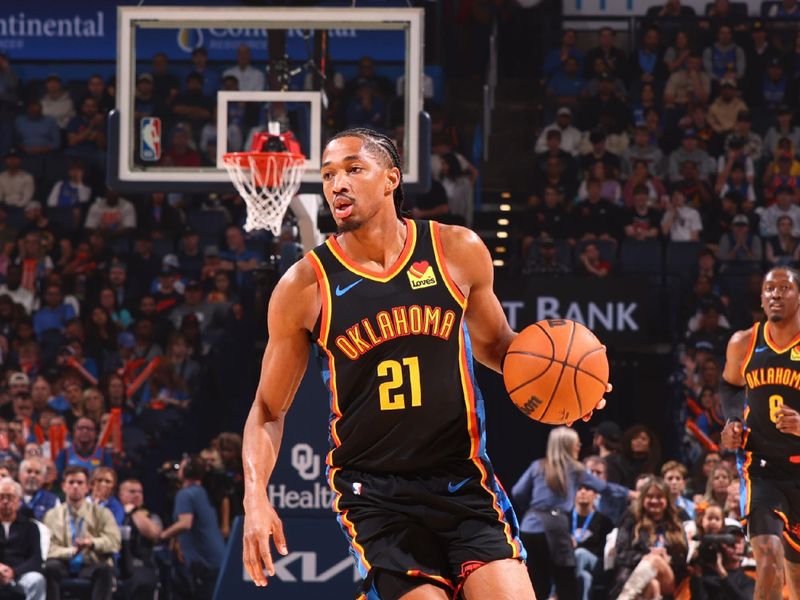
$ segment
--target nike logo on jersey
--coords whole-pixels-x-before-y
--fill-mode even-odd
[[[335,290],[336,297],[340,297],[344,295],[354,287],[363,281],[363,278],[361,278],[343,288],[341,288],[338,284]]]
[[[465,485],[473,479],[469,477],[455,484],[451,482],[448,483],[448,491],[451,493],[455,493]]]
[[[759,353],[764,351],[768,348],[766,346],[762,346],[760,347],[756,347],[754,351],[755,353]]]

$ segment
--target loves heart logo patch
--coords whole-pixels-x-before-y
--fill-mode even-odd
[[[436,277],[433,268],[427,260],[414,262],[407,271],[407,274],[411,288],[415,290],[437,285]]]

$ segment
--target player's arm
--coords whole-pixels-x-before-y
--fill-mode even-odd
[[[466,312],[466,320],[472,344],[474,356],[479,362],[496,371],[501,373],[501,364],[509,346],[516,335],[511,328],[501,305],[493,290],[494,274],[490,253],[480,238],[472,231],[463,227],[439,225],[445,262],[452,278],[468,301]]]
[[[244,564],[257,586],[267,585],[263,567],[272,575],[274,571],[269,548],[269,536],[273,534],[275,546],[282,555],[287,553],[281,522],[268,500],[267,486],[277,460],[283,432],[284,417],[293,399],[305,371],[310,351],[309,332],[313,328],[320,305],[315,275],[309,263],[303,260],[292,267],[280,281],[273,292],[268,309],[269,340],[264,353],[258,389],[244,429],[242,453],[245,489],[244,502],[245,516],[243,558]]]
[[[742,444],[743,426],[742,422],[745,400],[744,393],[745,379],[742,373],[743,364],[747,357],[753,333],[753,328],[735,332],[729,341],[726,351],[726,361],[720,384],[720,395],[722,414],[728,420],[721,434],[721,444],[724,449],[733,450],[740,448]]]

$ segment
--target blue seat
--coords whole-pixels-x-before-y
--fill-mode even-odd
[[[174,244],[172,239],[166,238],[161,238],[157,239],[152,239],[152,245],[153,253],[160,258],[162,258],[168,254],[174,253],[175,249]]]
[[[47,218],[58,228],[67,232],[75,232],[78,228],[79,224],[75,214],[75,209],[71,207],[47,207],[45,211]]]
[[[656,239],[646,240],[636,240],[626,239],[621,244],[619,261],[622,272],[629,274],[641,274],[654,276],[658,276],[662,273],[663,257],[662,246],[661,241]]]
[[[218,244],[224,229],[228,223],[228,219],[226,213],[216,210],[200,210],[189,212],[187,216],[187,221],[190,226],[197,231],[202,244]]]

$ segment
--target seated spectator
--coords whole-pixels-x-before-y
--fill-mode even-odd
[[[720,308],[716,302],[703,301],[700,305],[700,311],[701,315],[698,321],[697,329],[688,336],[686,342],[687,349],[694,351],[697,358],[696,362],[702,364],[705,359],[699,355],[700,351],[711,358],[724,356],[726,344],[730,336],[730,329],[722,325]]]
[[[0,203],[10,207],[16,207],[21,208],[25,206],[33,199],[35,184],[33,176],[22,169],[22,163],[21,158],[15,150],[11,150],[5,155],[4,160],[5,168],[3,172],[0,172]]]
[[[137,227],[142,231],[164,238],[175,239],[179,234],[183,227],[181,212],[169,204],[165,192],[154,192],[143,202],[137,203]]]
[[[355,91],[355,95],[351,98],[346,107],[346,123],[348,127],[368,127],[381,131],[387,128],[387,107],[384,101],[378,94],[370,82],[361,82]]]
[[[670,201],[661,220],[661,228],[662,234],[673,242],[698,241],[703,228],[703,224],[699,212],[692,207],[686,205],[686,198],[683,192],[679,190],[675,190],[670,197]]]
[[[636,598],[644,593],[654,597],[673,594],[686,573],[688,542],[676,510],[669,498],[669,489],[659,477],[651,476],[642,481],[640,496],[635,502],[631,514],[626,517],[618,531],[615,548],[615,585],[611,592],[610,597],[628,600]]]
[[[575,57],[570,57],[565,61],[564,68],[555,74],[550,80],[546,90],[547,100],[550,106],[555,107],[568,107],[575,108],[580,100],[588,95],[587,86],[587,82],[580,74],[580,66],[578,61]]]
[[[107,115],[115,106],[114,98],[109,93],[106,83],[102,76],[98,74],[93,74],[88,78],[86,88],[87,96],[92,97],[96,102],[101,113]]]
[[[83,391],[83,416],[88,418],[99,424],[103,416],[107,411],[107,406],[102,392],[96,387],[90,387]],[[92,483],[93,479],[90,479],[90,484]]]
[[[719,243],[718,258],[724,262],[756,265],[761,262],[763,253],[761,240],[755,233],[751,232],[749,220],[745,215],[740,214],[733,218],[731,231],[723,235]]]
[[[28,155],[43,155],[52,153],[58,150],[61,144],[61,136],[58,124],[52,117],[43,115],[41,100],[33,98],[27,102],[25,114],[18,116],[15,121],[14,126],[18,144],[20,151]]]
[[[700,104],[706,104],[711,94],[711,79],[702,69],[702,59],[700,55],[693,52],[687,61],[685,69],[673,72],[666,84],[664,95],[664,103],[667,108],[677,108],[685,111],[689,105]]]
[[[234,289],[229,276],[227,272],[221,271],[215,274],[211,283],[211,288],[206,296],[207,302],[217,305],[217,311],[222,314],[232,305],[240,302],[239,296]]]
[[[696,105],[686,110],[687,114],[680,119],[678,123],[678,140],[682,139],[683,134],[690,130],[694,132],[698,142],[698,147],[707,152],[712,147],[716,134],[708,122],[708,110],[706,105]]]
[[[797,242],[800,242],[800,237],[793,232],[797,228],[796,221],[791,217],[784,215],[777,218],[777,235],[765,239],[766,255],[766,260],[769,266],[791,266],[800,260],[800,247]]]
[[[769,206],[777,199],[778,190],[786,188],[792,189],[795,194],[800,187],[800,161],[795,160],[793,156],[786,151],[785,146],[788,145],[788,140],[782,140],[779,144],[779,152],[775,159],[766,167],[763,180],[763,191],[766,205]]]
[[[634,84],[653,83],[664,81],[667,75],[667,71],[663,59],[663,54],[661,48],[661,31],[654,25],[648,25],[644,31],[640,47],[632,53],[629,67],[630,83]]]
[[[144,506],[144,496],[142,483],[135,479],[127,479],[120,484],[118,497],[123,506],[125,514],[122,528],[129,528],[129,536],[122,541],[120,564],[121,577],[125,583],[123,597],[127,600],[143,600],[152,598],[157,582],[156,564],[153,551],[160,538],[163,527],[162,521],[158,515],[147,510]]]
[[[75,106],[69,93],[65,88],[61,79],[58,75],[52,74],[45,79],[45,93],[41,100],[43,114],[54,119],[61,130],[66,129],[70,121],[75,115]]]
[[[107,508],[112,514],[118,526],[122,526],[126,516],[124,508],[120,501],[114,494],[117,482],[117,475],[114,469],[103,466],[99,466],[90,474],[90,494],[87,498],[88,502]]]
[[[599,128],[601,124],[600,116],[605,115],[607,119],[606,134],[618,134],[626,130],[632,123],[632,113],[630,107],[614,92],[614,81],[605,73],[598,81],[597,93],[585,99],[582,105],[580,122],[583,130],[593,130]]]
[[[754,168],[752,160],[742,154],[744,141],[740,138],[736,138],[732,143],[725,156],[720,156],[718,160],[717,180],[715,186],[715,192],[722,196],[733,191],[743,198],[743,202],[756,202],[755,191],[752,184],[754,177]]]
[[[527,248],[533,241],[535,235],[546,234],[556,240],[563,240],[573,237],[572,225],[570,215],[563,199],[559,194],[557,188],[547,185],[544,190],[544,202],[535,208],[530,208],[526,228],[527,235],[523,243],[523,252],[526,252]]]
[[[569,177],[565,170],[567,165],[557,157],[549,157],[545,162],[544,172],[535,174],[534,180],[532,186],[532,192],[528,199],[528,204],[534,207],[540,205],[544,196],[544,192],[547,187],[552,187],[557,190],[559,196],[570,202],[574,199],[576,191],[575,186],[575,180]]]
[[[108,188],[104,197],[98,197],[89,208],[84,226],[88,229],[97,231],[104,235],[111,237],[120,237],[131,233],[136,227],[137,222],[135,209],[132,203],[126,199],[121,197],[117,192]]]
[[[462,154],[453,151],[440,155],[433,154],[431,164],[432,178],[440,182],[444,188],[447,195],[449,208],[451,213],[463,219],[467,227],[472,227],[474,207],[474,187],[479,173]],[[251,275],[243,276],[240,272],[237,276],[237,283],[240,287],[244,285],[250,286]],[[226,239],[230,232],[230,226],[226,231]],[[238,227],[233,227],[237,231],[242,232]],[[225,257],[223,252],[223,262]],[[242,244],[244,239],[242,235]]]
[[[725,424],[725,420],[722,413],[719,394],[716,388],[704,384],[700,391],[699,398],[699,403],[702,410],[695,420],[698,427],[705,435],[715,443],[719,443],[721,432]],[[711,364],[717,366],[713,360],[708,360],[704,366]]]
[[[573,156],[577,155],[581,139],[581,132],[572,125],[572,112],[569,108],[563,107],[557,110],[555,122],[548,125],[543,129],[536,142],[535,151],[538,154],[543,154],[548,150],[547,137],[550,130],[558,130],[561,135],[561,140],[560,149],[566,152]]]
[[[91,189],[84,183],[85,171],[83,164],[79,161],[75,160],[69,163],[67,173],[67,177],[55,183],[52,188],[48,197],[47,202],[47,207],[70,207],[79,209],[87,204],[91,198]]]
[[[783,58],[777,56],[772,56],[767,63],[767,67],[758,87],[754,102],[757,107],[772,112],[777,111],[780,107],[793,102],[793,94],[796,84],[785,71]]]
[[[54,330],[63,332],[68,321],[76,317],[74,310],[70,304],[64,302],[63,293],[60,287],[56,285],[50,285],[45,289],[44,296],[44,306],[34,313],[33,318],[34,327],[37,337],[41,337],[45,331]]]
[[[686,466],[679,462],[673,460],[665,463],[662,467],[660,471],[661,476],[669,489],[670,499],[680,514],[686,515],[681,520],[693,520],[695,517],[695,506],[693,502],[684,495],[688,473]]]
[[[744,101],[737,96],[737,85],[734,80],[728,78],[721,80],[720,87],[721,91],[719,95],[710,106],[708,112],[708,120],[711,127],[717,135],[724,136],[732,132],[735,128],[738,115],[743,111],[747,111],[748,108]]]
[[[690,6],[682,5],[681,0],[666,0],[663,5],[658,5],[650,7],[646,13],[646,17],[650,19],[657,18],[687,18],[696,16],[695,10]]]
[[[566,62],[570,58],[576,59],[579,67],[579,71],[583,70],[584,57],[582,52],[576,48],[577,34],[574,29],[567,29],[562,33],[560,46],[549,50],[545,56],[542,68],[545,78],[549,80],[564,70]]]
[[[203,92],[204,77],[198,73],[192,72],[187,75],[185,91],[174,98],[171,104],[171,115],[177,121],[184,121],[190,124],[193,132],[198,132],[202,129],[203,125],[211,120],[214,103],[213,99]]]
[[[579,158],[579,164],[581,169],[584,173],[591,170],[594,165],[599,162],[603,164],[605,168],[605,174],[604,179],[611,179],[619,176],[621,169],[621,162],[619,157],[607,149],[607,135],[602,129],[598,129],[589,133],[589,141],[591,145],[591,149],[587,154],[582,154]],[[612,196],[603,196],[610,199]]]
[[[587,78],[591,76],[590,70],[597,60],[601,60],[605,67],[607,73],[614,78],[618,78],[625,81],[627,77],[627,68],[625,52],[619,48],[615,46],[616,36],[616,32],[610,27],[601,27],[598,33],[598,37],[599,45],[589,50],[586,55],[584,74]]]
[[[26,458],[20,463],[18,476],[22,489],[20,512],[31,518],[42,522],[47,511],[59,505],[60,501],[57,496],[45,488],[45,475],[46,467],[41,457]]]
[[[783,186],[776,190],[776,201],[761,213],[760,226],[760,235],[765,238],[774,237],[778,235],[778,223],[781,217],[788,217],[791,223],[790,232],[793,237],[800,237],[800,208],[797,204],[795,190],[787,186]]]
[[[633,171],[623,188],[623,205],[629,208],[633,206],[634,202],[634,192],[638,187],[643,187],[647,190],[648,204],[651,207],[660,207],[663,203],[662,198],[667,194],[663,184],[659,178],[651,175],[648,169],[647,162],[637,159],[634,163]]]
[[[186,226],[182,232],[179,244],[179,249],[177,255],[182,269],[185,275],[190,279],[200,279],[203,261],[202,249],[200,247],[200,240],[199,235],[191,226]],[[446,194],[444,200],[446,205]]]
[[[200,167],[202,162],[200,154],[194,149],[190,131],[188,125],[181,123],[172,131],[171,142],[162,156],[160,163],[165,166],[186,167]]]
[[[155,116],[161,112],[162,107],[157,104],[154,89],[154,82],[153,75],[149,73],[140,73],[137,77],[136,82],[134,100],[134,117],[137,123],[144,117]]]
[[[223,73],[223,77],[230,75],[236,77],[239,83],[239,89],[245,91],[261,91],[265,89],[266,81],[263,69],[259,69],[253,66],[251,62],[251,50],[247,45],[241,44],[237,49],[237,64],[227,69]]]
[[[619,182],[614,178],[613,171],[603,162],[599,161],[592,164],[586,171],[586,178],[581,184],[578,190],[577,199],[579,202],[588,199],[588,185],[589,181],[595,181],[600,183],[600,196],[604,199],[608,200],[613,205],[618,206],[622,204],[622,191]]]
[[[664,157],[662,152],[659,147],[651,142],[647,127],[643,125],[637,125],[634,134],[634,142],[625,152],[621,161],[622,175],[625,177],[632,177],[634,170],[634,163],[637,161],[643,161],[651,175],[655,177],[663,177],[664,173]]]
[[[19,511],[22,492],[21,485],[9,477],[0,478],[0,522],[5,530],[0,550],[0,592],[4,597],[17,598],[21,595],[26,600],[46,600],[46,583],[42,571],[42,552],[39,528],[28,516]]]
[[[582,270],[583,274],[600,278],[606,277],[610,273],[611,267],[610,263],[601,258],[597,245],[593,243],[589,243],[585,245],[579,257],[579,263]]]
[[[590,180],[587,185],[587,198],[576,205],[574,210],[576,235],[579,239],[600,239],[615,240],[618,227],[617,217],[618,209],[613,203],[601,196],[602,184],[599,180]]]
[[[742,152],[744,156],[748,158],[755,164],[762,160],[764,152],[764,143],[762,137],[757,133],[752,130],[752,117],[750,111],[742,111],[737,115],[736,124],[733,132],[726,137],[724,145],[725,150],[730,149],[734,143],[741,139],[742,143]]]
[[[212,69],[208,68],[208,51],[203,47],[198,47],[193,50],[191,56],[193,71],[202,78],[202,91],[205,96],[210,97],[215,97],[217,92],[221,89],[221,81],[219,73]]]
[[[6,295],[10,297],[14,303],[22,306],[26,314],[30,315],[33,309],[35,297],[31,290],[21,286],[22,280],[22,270],[19,264],[10,264],[7,268],[5,284],[0,285],[0,295]]]
[[[184,561],[178,568],[179,577],[178,588],[185,596],[205,600],[210,600],[222,561],[225,547],[219,528],[216,514],[206,491],[201,484],[205,469],[202,461],[196,455],[182,460],[178,475],[181,487],[176,496],[173,514],[174,523],[161,532],[160,540],[169,540],[176,536]]]
[[[676,73],[687,69],[687,65],[692,54],[692,46],[688,31],[680,28],[676,33],[672,44],[667,49],[664,55],[664,63],[670,76]]]
[[[693,130],[686,130],[683,135],[681,146],[671,153],[669,157],[669,178],[671,182],[680,182],[685,178],[681,172],[681,166],[686,162],[692,162],[697,166],[701,179],[708,180],[711,175],[715,171],[712,160],[708,153],[698,147],[697,133]]]
[[[726,504],[728,489],[734,478],[726,463],[721,463],[714,468],[708,480],[704,497],[707,502],[715,504],[721,507]]]
[[[81,103],[79,113],[69,121],[67,128],[67,147],[64,154],[81,160],[97,173],[105,173],[106,148],[107,144],[106,131],[106,116],[100,112],[95,98],[85,97]]]
[[[72,433],[72,443],[70,447],[62,449],[56,459],[56,467],[63,480],[67,482],[66,471],[69,467],[81,467],[88,475],[100,466],[113,467],[112,454],[102,447],[98,446],[98,438],[97,423],[86,417],[78,417],[75,422]],[[86,484],[88,493],[88,478]]]
[[[606,538],[612,531],[613,525],[610,519],[596,508],[597,501],[600,497],[594,490],[581,485],[576,492],[571,518],[571,535],[575,549],[576,574],[582,583],[583,599],[588,600],[593,581],[593,575],[598,565],[602,561]]]
[[[639,186],[634,191],[634,203],[633,207],[624,209],[623,213],[624,231],[627,239],[639,240],[654,239],[659,236],[659,228],[661,221],[661,216],[659,211],[649,206],[648,189],[644,186]]]
[[[559,259],[554,241],[549,235],[543,233],[538,245],[538,251],[535,256],[531,251],[528,255],[528,260],[523,270],[524,274],[539,275],[549,275],[551,276],[567,274],[571,271],[570,266],[563,262]]]
[[[790,106],[784,105],[777,110],[777,124],[770,127],[767,132],[764,139],[764,147],[766,152],[770,158],[775,157],[778,153],[778,142],[784,138],[789,140],[789,152],[794,155],[800,148],[800,128],[792,124],[793,116],[793,111]]]
[[[73,466],[64,470],[62,488],[66,499],[64,504],[50,510],[45,516],[45,524],[51,532],[50,548],[45,565],[45,573],[47,580],[47,600],[59,600],[61,596],[60,583],[66,577],[77,577],[91,580],[92,600],[111,600],[114,574],[113,555],[121,549],[121,534],[112,514],[108,509],[86,501],[89,490],[89,475],[85,467]]]
[[[169,317],[172,322],[175,329],[178,329],[185,315],[189,314],[193,314],[197,317],[202,333],[208,332],[213,322],[214,317],[217,311],[216,307],[204,300],[204,294],[202,285],[197,281],[193,280],[188,282],[185,288],[184,298],[184,302],[169,312]]]
[[[655,111],[656,116],[660,116],[661,112],[660,100],[657,94],[655,84],[653,83],[645,83],[640,86],[639,96],[632,105],[633,126],[646,125],[649,112]],[[650,141],[655,143],[655,138],[651,137]]]
[[[716,41],[713,45],[705,49],[703,53],[703,65],[705,71],[715,83],[721,84],[725,80],[733,82],[734,87],[744,77],[746,68],[746,57],[743,49],[734,42],[732,28],[728,24],[723,24],[718,28]]]
[[[661,453],[659,441],[652,430],[644,425],[638,424],[630,427],[623,432],[621,444],[621,454],[626,464],[627,469],[634,479],[637,475],[658,473],[661,462]]]

